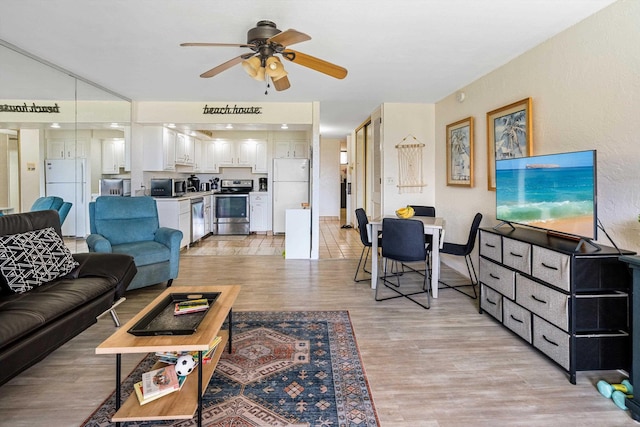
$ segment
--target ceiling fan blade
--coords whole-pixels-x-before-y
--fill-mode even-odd
[[[289,29],[279,33],[272,37],[267,40],[267,42],[272,43],[277,43],[283,46],[289,46],[293,44],[302,42],[312,39],[309,35],[305,34],[294,29]]]
[[[289,80],[287,76],[284,76],[278,79],[279,80],[272,81],[275,89],[277,90],[275,91],[282,91],[287,89],[290,88],[290,84]]]
[[[234,58],[215,67],[201,74],[200,77],[205,78],[209,78],[214,76],[242,62],[245,55],[241,55]]]
[[[251,48],[256,46],[253,44],[241,44],[219,43],[195,43],[189,42],[187,43],[181,43],[180,46],[186,47],[190,47],[194,46],[199,47],[209,47],[213,46],[218,47],[246,47]]]
[[[348,72],[345,68],[339,66],[312,56],[299,52],[291,50],[285,50],[281,54],[285,59],[328,75],[335,78],[340,79],[345,78]]]

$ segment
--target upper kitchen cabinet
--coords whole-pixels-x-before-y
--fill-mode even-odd
[[[217,158],[217,150],[216,141],[206,140],[202,142],[202,158],[199,162],[201,163],[200,170],[198,171],[202,172],[219,173],[219,168]]]
[[[253,168],[253,173],[267,173],[268,171],[269,156],[268,149],[268,145],[267,141],[257,140],[255,146],[255,160]]]
[[[195,144],[194,138],[188,135],[180,133],[177,133],[176,137],[175,150],[175,163],[182,165],[193,166],[195,163]]]
[[[268,159],[268,146],[266,140],[250,139],[235,140],[231,139],[217,139],[203,142],[203,158],[204,166],[200,171],[218,173],[221,167],[250,167],[253,173],[267,173]]]
[[[86,141],[82,140],[76,140],[75,134],[68,138],[47,138],[47,159],[66,159],[83,158],[87,157]]]
[[[193,138],[194,152],[195,153],[193,165],[193,172],[204,172],[204,155],[205,157],[203,142],[197,138]]]
[[[102,142],[102,174],[120,174],[120,169],[125,167],[125,139],[104,139]]]
[[[309,158],[309,145],[306,140],[296,139],[287,140],[275,140],[275,149],[274,158]]]
[[[145,126],[143,136],[143,170],[148,171],[174,171],[176,162],[176,147],[177,133],[170,129],[159,126]]]

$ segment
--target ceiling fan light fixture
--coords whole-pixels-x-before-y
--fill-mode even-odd
[[[267,58],[265,64],[265,68],[266,74],[270,76],[273,81],[277,80],[287,75],[288,74],[285,70],[280,60],[276,56],[272,56]]]
[[[258,72],[261,67],[261,59],[256,56],[254,56],[246,60],[242,61],[242,66],[245,70],[252,78],[256,78],[256,76]]]
[[[265,69],[264,67],[260,67],[257,72],[256,75],[256,76],[252,77],[256,80],[261,81],[265,81]]]

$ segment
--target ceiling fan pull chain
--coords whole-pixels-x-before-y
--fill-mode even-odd
[[[268,95],[268,89],[270,88],[269,77],[265,77],[266,85],[265,95]]]

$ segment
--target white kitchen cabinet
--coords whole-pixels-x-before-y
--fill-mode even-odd
[[[186,246],[190,243],[191,239],[191,202],[188,198],[187,200],[179,200],[179,228],[183,234],[183,239],[181,243],[181,247]]]
[[[275,151],[274,158],[308,158],[308,142],[305,140],[281,140],[275,142]]]
[[[265,232],[271,230],[269,222],[269,214],[270,210],[269,205],[269,193],[265,192],[252,192],[250,195],[250,232]]]
[[[159,126],[145,126],[143,134],[143,171],[171,171],[175,170],[176,158],[175,160],[176,138],[176,132],[170,129]]]
[[[269,160],[268,155],[268,146],[267,141],[260,140],[256,141],[254,152],[255,154],[252,170],[253,173],[267,173]]]
[[[88,144],[85,140],[74,140],[53,138],[47,140],[47,159],[63,159],[86,158],[87,154],[86,148]]]
[[[204,148],[205,152],[204,156],[206,165],[203,171],[218,172],[220,167],[251,167],[253,173],[267,173],[268,157],[268,148],[266,140],[244,139],[240,140],[224,139],[217,139],[214,141],[205,143],[208,145],[213,144]]]
[[[182,198],[178,199],[174,198],[156,198],[156,202],[158,211],[159,223],[160,227],[166,227],[174,229],[179,229],[184,234],[180,244],[180,248],[188,246],[191,238],[191,207],[189,198]]]
[[[251,140],[242,140],[234,142],[237,160],[236,166],[253,166],[254,162],[255,154],[255,141]]]
[[[193,165],[195,157],[194,142],[193,137],[181,133],[177,133],[176,137],[175,154],[175,163],[183,165]]]
[[[235,156],[235,148],[233,140],[227,140],[219,139],[214,141],[215,143],[215,153],[217,168],[224,167],[235,166],[234,160]]]
[[[213,195],[207,195],[203,197],[204,201],[204,213],[205,227],[204,231],[206,236],[212,232],[212,201]]]
[[[203,148],[203,142],[197,138],[193,138],[194,152],[193,172],[202,172],[204,163]]]
[[[125,143],[124,139],[106,139],[102,141],[102,174],[116,174],[120,173],[120,168],[125,167]]]
[[[217,150],[216,141],[209,140],[202,142],[202,158],[200,162],[202,165],[200,169],[201,172],[219,173]]]

